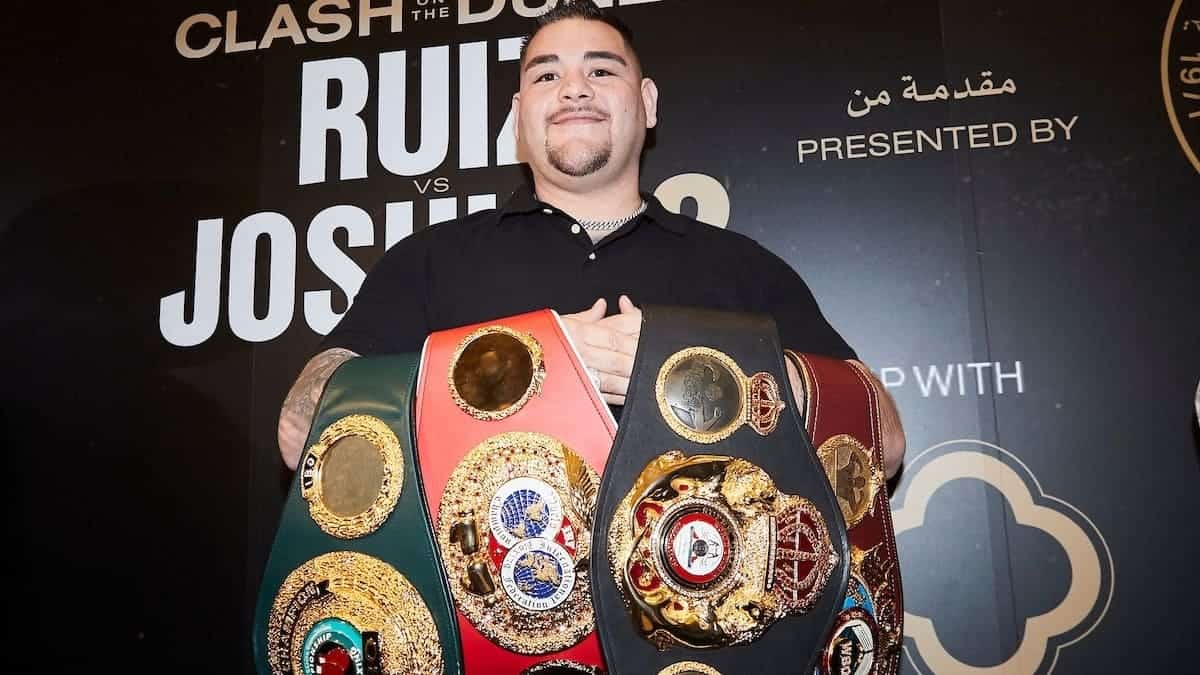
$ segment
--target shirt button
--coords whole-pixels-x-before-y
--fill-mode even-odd
[[[542,213],[549,215],[553,213],[553,210],[549,208],[544,208]]]
[[[594,252],[590,253],[589,252],[588,259],[591,260],[596,260],[596,255]]]
[[[576,223],[571,226],[571,233],[574,234],[579,234],[581,231],[581,226],[577,223]]]

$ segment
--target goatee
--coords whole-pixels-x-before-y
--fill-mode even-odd
[[[555,169],[569,176],[580,177],[589,175],[606,166],[611,156],[611,147],[607,146],[596,149],[590,149],[582,153],[571,156],[560,147],[552,147],[547,139],[546,149],[549,162]]]

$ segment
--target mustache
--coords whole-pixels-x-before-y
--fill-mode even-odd
[[[587,105],[582,106],[574,106],[562,108],[554,112],[546,118],[548,123],[556,123],[569,116],[581,114],[586,114],[595,116],[607,120],[608,114],[598,108]]]

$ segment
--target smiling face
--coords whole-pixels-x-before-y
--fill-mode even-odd
[[[537,180],[546,180],[583,187],[608,184],[636,170],[646,131],[656,123],[657,92],[653,82],[641,76],[639,64],[619,32],[601,21],[567,18],[540,29],[528,45],[522,68],[520,90],[513,98],[514,128],[519,145]]]

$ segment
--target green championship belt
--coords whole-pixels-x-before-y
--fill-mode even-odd
[[[398,675],[460,672],[459,639],[447,588],[433,541],[417,468],[410,414],[418,364],[417,354],[350,359],[330,378],[318,406],[299,470],[289,492],[259,592],[252,638],[256,667],[260,675]]]

